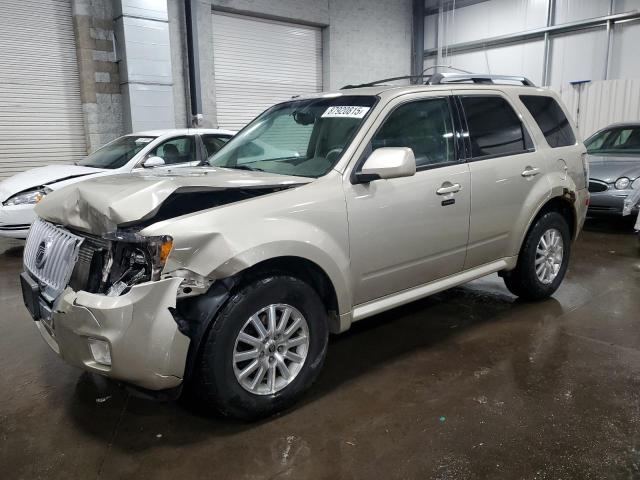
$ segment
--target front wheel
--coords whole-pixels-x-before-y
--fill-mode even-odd
[[[254,282],[243,288],[230,299],[216,319],[206,338],[192,387],[197,396],[206,404],[226,415],[244,419],[254,419],[270,415],[285,408],[295,401],[317,378],[326,354],[328,338],[328,326],[326,309],[316,291],[306,283],[296,278],[284,275],[273,275]]]
[[[520,252],[517,265],[515,269],[504,274],[504,281],[510,292],[519,297],[529,300],[539,300],[549,297],[557,290],[563,279],[567,270],[571,246],[571,237],[569,227],[565,218],[559,212],[548,212],[538,218],[528,233]]]

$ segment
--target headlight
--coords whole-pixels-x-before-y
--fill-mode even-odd
[[[133,232],[115,232],[102,237],[115,243],[112,260],[108,261],[108,272],[103,272],[103,279],[110,286],[107,291],[107,296],[117,296],[122,294],[134,285],[147,281],[159,281],[162,270],[173,247],[173,239],[169,236],[145,237]]]
[[[633,182],[631,186],[634,189],[640,189],[640,176],[633,181]]]
[[[33,190],[19,193],[11,197],[3,203],[5,206],[9,206],[27,204],[36,204],[40,202],[46,195],[52,191],[52,190],[46,187]]]
[[[617,180],[616,181],[614,185],[616,189],[621,190],[623,190],[628,189],[631,183],[630,179],[626,177],[622,177]]]

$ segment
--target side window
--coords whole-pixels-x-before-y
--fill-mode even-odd
[[[224,135],[218,135],[208,134],[206,135],[201,135],[201,138],[205,146],[207,153],[207,157],[209,157],[216,153],[231,137]]]
[[[447,99],[443,98],[435,98],[424,100],[415,101],[403,105],[394,110],[385,121],[372,140],[372,149],[387,147],[408,147],[413,150],[418,168],[432,165],[455,162],[454,133],[452,118]]]
[[[509,103],[503,97],[490,95],[481,96],[462,96],[461,100],[467,120],[473,158],[488,156],[497,156],[512,155],[525,152],[532,148],[532,142],[521,121]]]
[[[535,120],[543,133],[550,147],[555,148],[569,146],[575,144],[575,137],[569,121],[556,101],[552,97],[544,96],[524,95],[519,97]]]
[[[151,151],[147,156],[148,157],[157,156],[163,159],[166,165],[178,164],[183,163],[196,161],[194,137],[190,136],[182,136],[173,138],[164,142]]]
[[[614,148],[615,147],[620,147],[621,145],[625,145],[629,139],[630,136],[632,131],[631,129],[624,129],[620,131],[618,136],[613,143]]]

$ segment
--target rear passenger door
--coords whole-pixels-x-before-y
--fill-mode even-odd
[[[466,119],[467,154],[471,177],[471,204],[469,236],[465,269],[476,267],[504,257],[518,255],[513,236],[518,234],[516,228],[524,212],[532,207],[527,205],[531,192],[539,182],[547,182],[545,175],[546,163],[543,156],[536,154],[528,129],[506,96],[497,91],[479,91],[459,92],[457,99]]]

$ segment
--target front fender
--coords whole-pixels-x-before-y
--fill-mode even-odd
[[[296,189],[264,196],[256,199],[160,222],[148,227],[140,233],[144,235],[171,235],[174,239],[174,245],[164,269],[165,274],[180,269],[187,269],[212,279],[228,278],[261,262],[279,257],[299,257],[314,263],[325,272],[332,283],[336,294],[340,313],[350,312],[352,299],[348,280],[349,258],[349,247],[346,208],[340,182],[327,178],[305,188],[317,190],[312,192]]]

